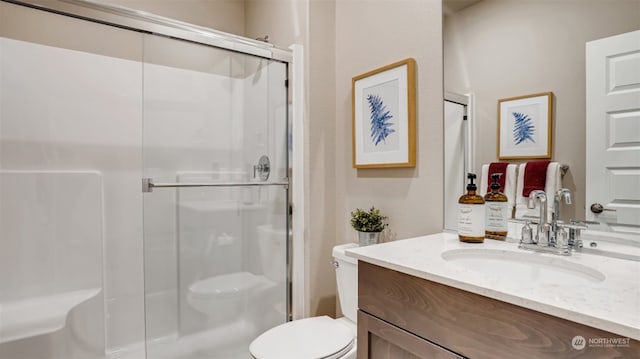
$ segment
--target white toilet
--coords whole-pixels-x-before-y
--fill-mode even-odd
[[[334,247],[333,254],[336,265],[336,274],[340,303],[345,317],[333,319],[327,316],[314,317],[288,322],[268,330],[255,339],[250,345],[250,353],[252,358],[259,359],[309,359],[313,358],[330,359],[356,359],[356,325],[357,303],[357,260],[346,256],[345,250],[358,245],[351,243]]]

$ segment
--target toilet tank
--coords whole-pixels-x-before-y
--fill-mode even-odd
[[[355,323],[357,315],[357,295],[358,289],[357,284],[358,278],[357,263],[357,259],[351,257],[347,257],[345,253],[346,249],[357,247],[358,245],[354,243],[339,245],[333,248],[333,255],[336,265],[336,276],[338,292],[341,307],[345,317],[349,319]]]

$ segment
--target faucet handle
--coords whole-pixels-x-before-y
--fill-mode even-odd
[[[587,229],[589,228],[585,225],[587,224],[577,223],[566,224],[564,223],[558,223],[558,227],[561,228],[567,229],[582,230]]]
[[[571,219],[570,222],[570,224],[575,225],[583,225],[585,228],[582,229],[586,229],[587,225],[599,225],[600,223],[601,222],[586,220],[577,220]]]
[[[550,229],[551,229],[549,224],[545,223],[542,223],[538,225],[538,227],[536,239],[537,244],[543,246],[555,246],[555,244],[554,239],[549,235],[551,234]]]
[[[564,231],[564,230],[568,230],[568,244],[569,248],[576,249],[582,248],[583,244],[581,238],[581,230],[588,229],[587,224],[597,224],[597,222],[589,221],[585,221],[571,220],[569,224],[559,223],[558,226],[560,228]]]
[[[556,247],[559,254],[566,255],[570,254],[569,250],[575,244],[570,239],[570,235],[569,231],[565,228],[559,228],[556,237]]]
[[[526,224],[532,224],[536,225],[539,224],[539,216],[523,215],[522,218],[510,218],[509,221],[512,222]]]
[[[533,231],[531,227],[530,226],[531,221],[524,221],[525,224],[522,229],[521,235],[521,239],[520,243],[529,244],[533,244],[535,243],[533,239]]]

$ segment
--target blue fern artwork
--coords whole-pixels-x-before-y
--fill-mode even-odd
[[[513,112],[512,114],[514,117],[515,124],[513,132],[513,138],[516,145],[518,145],[528,140],[534,143],[536,142],[533,137],[535,132],[535,126],[531,118],[527,115],[523,113],[517,112]]]
[[[367,99],[371,113],[370,117],[371,119],[371,137],[373,142],[376,146],[381,142],[385,142],[386,138],[396,131],[391,127],[395,124],[389,121],[393,118],[380,96],[370,94],[367,95]]]

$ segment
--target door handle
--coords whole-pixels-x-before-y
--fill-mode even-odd
[[[590,207],[591,212],[597,214],[599,214],[603,212],[604,211],[615,211],[617,210],[613,209],[606,208],[602,205],[599,203],[593,203]]]

